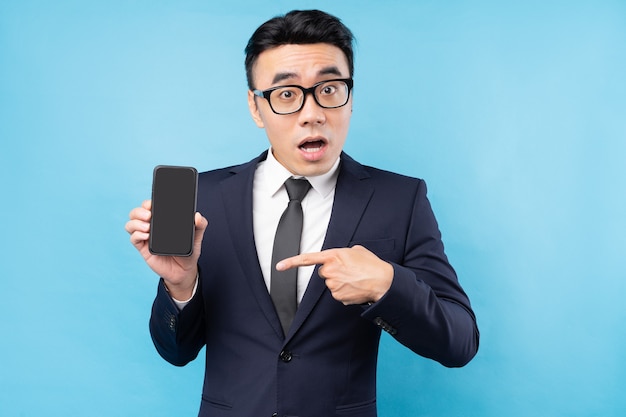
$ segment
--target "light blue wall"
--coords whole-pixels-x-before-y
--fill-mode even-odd
[[[194,416],[199,403],[203,366],[202,360],[179,370],[160,360],[151,343],[146,324],[157,281],[130,244],[123,228],[129,210],[149,196],[152,166],[163,163],[192,165],[205,170],[248,160],[264,149],[267,141],[248,116],[242,52],[249,35],[263,20],[294,8],[318,7],[340,16],[357,36],[354,116],[346,150],[361,162],[426,179],[450,258],[474,304],[482,334],[480,353],[468,367],[450,370],[421,358],[385,337],[381,348],[379,398],[381,416],[498,416],[626,416],[626,324],[626,81],[626,1],[437,2],[433,1],[276,1],[172,1],[0,1],[0,283],[2,312],[0,346],[0,416]]]

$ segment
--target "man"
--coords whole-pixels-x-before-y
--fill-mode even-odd
[[[148,249],[151,201],[131,211],[127,228],[132,242],[150,266],[161,278],[149,325],[157,351],[170,363],[181,366],[196,358],[203,345],[206,349],[206,372],[199,416],[286,416],[315,417],[344,416],[376,417],[376,363],[381,328],[416,353],[451,367],[465,365],[477,352],[479,334],[470,304],[447,260],[423,181],[363,166],[342,152],[352,115],[353,35],[338,19],[320,11],[294,11],[264,23],[251,37],[246,50],[246,68],[249,86],[248,104],[254,122],[266,131],[271,149],[246,164],[200,174],[194,252],[188,259],[151,255]],[[297,208],[301,220],[300,255],[276,258],[278,235],[290,199]],[[291,178],[305,178],[304,197],[293,197],[293,188]],[[283,285],[292,285],[293,307],[285,307]],[[297,277],[280,280],[288,271],[297,271]]]

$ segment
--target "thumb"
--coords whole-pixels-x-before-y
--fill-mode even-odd
[[[197,211],[195,214],[195,225],[194,250],[199,252],[205,231],[208,226],[208,220],[204,217]]]

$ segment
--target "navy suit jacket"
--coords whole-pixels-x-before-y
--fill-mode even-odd
[[[394,277],[391,289],[375,304],[345,306],[334,299],[315,269],[288,334],[284,336],[259,266],[253,233],[252,199],[253,179],[257,164],[266,157],[266,153],[246,164],[199,174],[198,210],[209,220],[199,261],[200,279],[196,295],[182,311],[178,311],[161,281],[152,311],[150,329],[157,351],[170,363],[181,366],[196,358],[202,347],[206,345],[206,369],[199,416],[268,417],[272,416],[329,417],[335,416],[376,417],[376,374],[378,345],[382,329],[416,353],[450,367],[465,365],[477,353],[479,334],[470,303],[446,257],[437,224],[426,196],[424,181],[360,165],[346,154],[342,154],[333,207],[323,249],[362,245],[393,266]]]

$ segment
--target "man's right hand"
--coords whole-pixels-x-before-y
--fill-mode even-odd
[[[192,254],[188,257],[162,256],[152,254],[149,250],[149,240],[151,212],[151,200],[145,200],[141,206],[133,209],[129,215],[130,219],[126,224],[125,229],[130,235],[131,242],[140,253],[150,268],[164,280],[168,290],[173,298],[179,300],[186,300],[191,297],[198,272],[197,262],[200,255],[203,236],[209,222],[199,213],[195,213],[195,237]]]

